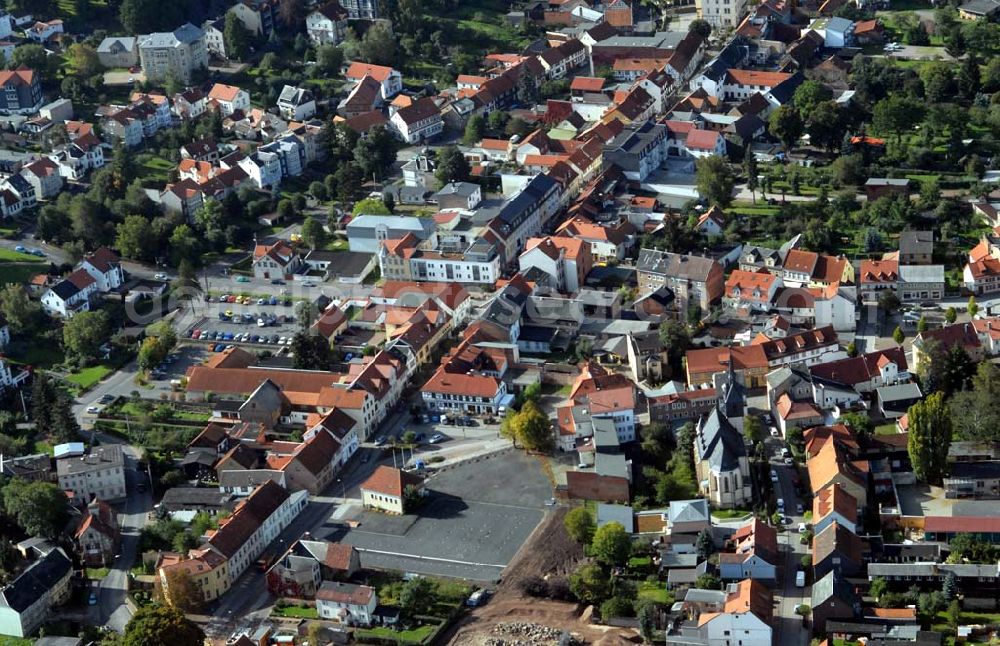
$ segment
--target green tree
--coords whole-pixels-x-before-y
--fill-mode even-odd
[[[554,437],[549,419],[538,407],[533,401],[527,401],[512,422],[512,429],[516,443],[531,451],[550,451],[554,443]]]
[[[226,15],[223,36],[226,52],[229,57],[236,60],[243,60],[249,55],[252,44],[255,35],[247,29],[235,13],[227,12]]]
[[[901,140],[902,133],[909,131],[923,119],[924,111],[922,104],[905,96],[894,94],[881,100],[874,106],[872,125],[878,133],[891,133],[896,134],[897,140]]]
[[[391,213],[382,200],[377,198],[367,198],[356,202],[352,212],[355,215],[390,215]]]
[[[636,603],[636,614],[639,624],[641,634],[646,642],[652,642],[654,639],[660,609],[657,603],[649,599],[643,599],[639,598]]]
[[[16,69],[20,67],[27,67],[35,71],[44,76],[51,76],[54,69],[54,65],[50,60],[45,48],[41,44],[29,43],[18,46],[14,51],[9,62],[12,69]]]
[[[793,98],[793,105],[799,112],[803,119],[808,120],[812,114],[813,110],[820,104],[831,100],[833,97],[832,91],[824,84],[820,81],[811,79],[802,83],[795,91]]]
[[[490,130],[495,133],[503,133],[510,120],[510,116],[507,112],[500,110],[494,110],[489,115],[487,121]]]
[[[590,512],[584,507],[576,507],[567,512],[564,518],[564,525],[567,532],[576,542],[586,545],[590,543],[594,535],[596,528],[594,520]]]
[[[961,610],[959,602],[957,599],[952,599],[949,604],[946,613],[948,620],[948,625],[953,631],[957,630],[961,620]]]
[[[442,148],[438,151],[437,158],[437,168],[435,171],[435,177],[442,186],[454,181],[466,181],[470,178],[471,170],[469,163],[457,146],[450,145]]]
[[[699,589],[714,590],[722,589],[722,582],[715,574],[707,573],[698,577],[695,583],[695,588]]]
[[[878,603],[880,598],[888,591],[888,585],[886,580],[884,577],[878,576],[873,579],[869,588],[869,595]]]
[[[397,40],[388,27],[381,23],[377,23],[366,31],[360,43],[359,52],[360,58],[365,62],[378,65],[391,66],[396,63],[397,53]]]
[[[979,60],[975,55],[969,54],[961,64],[956,78],[959,94],[964,98],[969,100],[973,99],[980,90],[982,86]]]
[[[921,315],[917,323],[917,332],[920,333],[927,332],[929,324],[925,316]]]
[[[486,121],[482,115],[473,115],[466,124],[463,137],[463,143],[468,146],[473,146],[483,139],[486,128]]]
[[[319,370],[329,370],[333,357],[329,342],[321,335],[300,331],[294,335],[291,346],[294,357],[294,367],[298,369]]]
[[[945,599],[951,601],[957,596],[957,578],[954,571],[949,571],[944,580],[942,586],[942,594],[944,595]]]
[[[205,638],[203,631],[195,624],[186,618],[182,610],[174,607],[153,605],[140,608],[125,627],[122,646],[161,646],[166,643],[175,646],[201,646]]]
[[[874,433],[875,423],[868,414],[860,412],[848,412],[841,415],[840,421],[852,429],[857,436],[861,437],[869,437]]]
[[[945,319],[948,324],[954,324],[957,318],[957,313],[954,307],[948,307],[945,312]]]
[[[607,567],[620,567],[626,564],[631,553],[631,539],[628,533],[620,523],[614,522],[609,522],[598,528],[594,534],[590,547],[590,554],[597,562]]]
[[[952,422],[950,413],[943,393],[935,392],[922,401],[915,403],[908,411],[909,430],[908,435],[908,452],[914,473],[919,480],[934,484],[939,483],[947,468],[947,457],[952,439]]]
[[[322,223],[311,216],[307,216],[302,226],[301,233],[304,241],[313,249],[321,249],[326,245],[327,239],[327,233]]]
[[[633,604],[631,600],[622,595],[616,594],[602,603],[600,607],[600,614],[602,619],[608,619],[614,617],[630,617],[633,613]]]
[[[28,294],[23,285],[17,284],[10,284],[0,289],[0,313],[6,321],[11,334],[18,335],[34,329],[41,317],[41,307],[37,302],[30,300]]]
[[[967,311],[970,317],[975,317],[978,313],[979,308],[974,296],[970,296],[967,307]]]
[[[158,240],[147,219],[139,215],[127,215],[123,221],[116,226],[117,233],[115,245],[121,255],[127,258],[139,260],[152,260],[155,256],[158,244]]]
[[[706,39],[712,34],[712,25],[707,20],[701,19],[695,19],[689,24],[688,31],[690,32],[694,32]]]
[[[193,264],[199,259],[200,255],[199,253],[200,243],[199,239],[189,225],[182,224],[175,227],[169,239],[169,244],[172,251],[172,258],[175,266],[186,259]]]
[[[93,47],[83,43],[77,43],[70,46],[68,53],[70,61],[77,74],[83,77],[90,77],[101,72],[102,67],[97,54]]]
[[[764,438],[763,425],[759,417],[755,415],[747,415],[744,420],[744,424],[743,433],[745,441],[749,444],[753,445],[762,442]]]
[[[789,151],[803,134],[804,130],[803,120],[797,109],[790,105],[786,104],[781,106],[772,113],[769,119],[769,133],[780,141],[785,151]]]
[[[140,369],[148,371],[161,363],[167,354],[163,345],[156,337],[147,337],[142,343],[138,352],[137,359]]]
[[[609,577],[599,565],[593,564],[585,564],[578,568],[570,577],[570,589],[573,594],[581,603],[595,605],[600,603],[610,595],[611,589]]]
[[[705,561],[716,551],[710,530],[704,529],[697,535],[696,542],[696,548],[699,561]]]
[[[331,45],[322,45],[317,50],[317,65],[324,74],[330,76],[339,74],[344,62],[344,56],[343,51],[338,47]]]
[[[1,497],[5,514],[14,520],[21,529],[30,536],[38,536],[53,539],[59,537],[68,520],[67,502],[65,494],[56,484],[39,481],[26,481],[15,477],[3,486]]]
[[[64,322],[63,329],[63,342],[67,352],[79,360],[92,360],[96,357],[99,348],[108,337],[110,323],[107,313],[101,310],[78,313]]]
[[[726,208],[732,201],[732,192],[735,182],[733,174],[726,160],[720,156],[714,155],[696,160],[696,180],[698,193],[711,204]]]
[[[421,577],[415,577],[404,584],[399,596],[400,607],[404,615],[411,619],[416,616],[426,614],[429,610],[433,601],[434,583],[428,579]]]
[[[391,169],[392,164],[396,161],[398,145],[395,139],[384,125],[377,125],[370,129],[366,138],[358,140],[353,149],[354,162],[358,165],[366,180],[370,177],[383,178]]]
[[[1000,400],[1000,370],[993,363],[983,362],[978,365],[969,389],[955,393],[950,400],[951,415],[953,422],[953,431],[955,438],[967,441],[995,441],[1000,439],[1000,411],[995,403]]]
[[[364,176],[356,163],[350,162],[341,164],[334,173],[337,189],[337,197],[342,201],[349,201],[362,190]]]
[[[844,110],[834,101],[825,101],[813,107],[805,125],[805,130],[809,134],[811,143],[832,152],[840,143],[846,126]]]
[[[753,203],[756,204],[756,190],[759,186],[758,176],[759,172],[756,158],[751,146],[747,144],[744,159],[743,166],[743,170],[746,180],[747,188],[751,191]]]

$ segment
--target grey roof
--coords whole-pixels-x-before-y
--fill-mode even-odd
[[[749,41],[744,36],[737,36],[730,40],[726,46],[713,58],[702,72],[702,75],[714,81],[720,81],[729,69],[738,65],[746,58],[749,44]]]
[[[599,475],[613,477],[630,478],[630,472],[628,462],[626,458],[623,454],[610,454],[598,452],[595,457],[595,470]]]
[[[695,499],[691,500],[686,500],[672,501],[669,506],[668,513],[669,523],[688,522],[697,522],[701,521],[706,522],[710,522],[710,513],[707,500],[703,499]]]
[[[921,231],[907,230],[900,233],[899,244],[899,250],[901,254],[910,254],[917,253],[929,255],[933,253],[934,243],[934,235],[932,231]]]
[[[903,178],[884,178],[874,177],[868,179],[865,184],[865,186],[909,186],[911,180]]]
[[[311,91],[293,86],[285,85],[282,90],[278,99],[278,103],[288,103],[296,106],[305,104],[314,99]]]
[[[985,16],[995,13],[1000,10],[1000,3],[996,0],[969,0],[958,7],[963,11],[968,13]]]
[[[134,50],[137,38],[129,36],[113,36],[103,39],[97,49],[97,53],[111,53],[111,49],[116,43],[120,43],[126,51],[130,51]]]
[[[472,196],[479,189],[478,185],[467,182],[451,182],[442,187],[434,196],[438,198],[444,196],[456,195],[467,198]]]
[[[830,599],[834,597],[853,605],[857,604],[857,599],[854,594],[851,585],[834,571],[830,571],[828,574],[814,583],[812,589],[811,607],[815,609],[819,607]]]
[[[661,553],[661,567],[666,568],[695,568],[698,564],[698,555],[693,553],[678,553],[671,551],[665,551]]]
[[[40,557],[9,585],[0,592],[4,605],[19,613],[24,611],[32,606],[54,586],[71,572],[73,564],[61,549],[54,549]]]
[[[626,171],[639,170],[641,155],[649,150],[651,143],[666,138],[667,126],[651,121],[647,121],[637,125],[631,125],[624,130],[606,147],[605,154],[611,162]]]
[[[710,258],[680,254],[644,248],[640,252],[636,267],[640,271],[701,282],[705,281],[716,262]]]
[[[658,32],[649,36],[633,36],[617,35],[600,42],[598,46],[619,47],[645,47],[667,49],[675,49],[688,33],[685,31],[666,31],[664,32]]]
[[[580,330],[581,334],[612,337],[645,332],[650,329],[650,321],[636,321],[624,319],[616,319],[614,320],[597,320],[585,321],[582,325]]]
[[[667,577],[667,582],[669,586],[682,585],[694,585],[700,576],[707,573],[709,565],[707,561],[703,561],[692,568],[682,568],[676,567],[669,570]]]
[[[238,488],[251,487],[255,488],[269,481],[274,481],[279,484],[284,484],[284,473],[278,470],[262,469],[233,469],[220,472],[218,475],[220,488]]]
[[[922,395],[920,388],[916,383],[911,382],[907,383],[880,387],[876,389],[877,395],[882,402],[887,402],[902,401],[914,399],[919,399]]]
[[[176,47],[182,44],[189,44],[203,38],[204,34],[203,30],[190,23],[186,23],[172,32],[163,32],[153,33],[139,37],[139,46],[142,48],[167,48]]]
[[[777,85],[772,88],[768,93],[777,101],[783,105],[791,101],[797,88],[805,82],[805,77],[801,74],[797,72]]]
[[[165,492],[160,504],[169,511],[173,511],[185,509],[210,507],[215,508],[222,508],[231,507],[233,498],[231,494],[221,492],[216,489],[193,487],[174,487]]]
[[[1000,478],[1000,461],[994,461],[963,462],[956,462],[951,465],[950,474],[945,480],[958,478],[967,479],[991,479]]]
[[[400,233],[412,232],[422,239],[427,239],[434,233],[436,226],[433,218],[421,218],[412,216],[394,215],[359,215],[350,221],[347,226],[348,236],[375,238],[375,229],[380,226],[384,226],[393,232]]]
[[[744,441],[738,430],[734,427],[717,407],[699,423],[695,440],[698,444],[699,454],[703,460],[707,460],[712,470],[717,472],[730,471],[739,468],[739,459],[746,456],[746,449]]]
[[[687,591],[683,600],[688,603],[713,604],[721,605],[725,603],[727,596],[727,592],[720,590],[699,589],[695,588]]]
[[[840,17],[835,17],[828,18],[824,26],[824,29],[840,32],[845,32],[850,31],[854,24],[853,21]]]
[[[900,278],[904,283],[945,283],[944,269],[944,265],[901,265],[898,270]]]
[[[57,471],[60,476],[84,473],[98,469],[105,469],[124,466],[124,458],[121,444],[110,444],[92,448],[89,454],[83,456],[63,458],[57,461]]]
[[[633,511],[631,507],[626,505],[598,503],[597,508],[597,515],[596,522],[599,527],[611,522],[617,522],[623,526],[627,531],[632,532],[634,528],[633,517]]]

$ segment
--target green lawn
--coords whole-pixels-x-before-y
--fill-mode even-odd
[[[711,515],[722,520],[741,518],[751,514],[752,512],[747,510],[733,509],[727,509],[723,510],[712,510]]]
[[[80,372],[71,374],[66,377],[66,381],[76,386],[82,391],[88,390],[93,387],[101,380],[112,372],[113,368],[103,365],[98,365],[82,369]]]
[[[29,365],[38,368],[49,369],[64,362],[65,357],[60,347],[51,344],[33,343],[25,351],[14,354],[9,358],[18,363]]]
[[[664,605],[669,605],[672,601],[670,593],[665,588],[664,582],[657,582],[641,581],[638,586],[638,598],[649,599]]]
[[[23,284],[28,282],[34,274],[43,273],[37,265],[27,264],[0,264],[0,285],[13,284]]]
[[[210,416],[209,414],[192,411],[181,410],[173,406],[169,406],[173,411],[169,419],[188,421],[203,422],[207,422]],[[117,416],[129,415],[133,417],[139,417],[153,410],[147,411],[140,403],[130,401],[121,405],[117,410]],[[158,406],[164,404],[156,404]]]
[[[0,646],[32,646],[34,640],[7,636],[0,636]]]
[[[106,577],[109,573],[109,568],[86,568],[86,575],[88,579],[102,579]]]
[[[314,607],[304,606],[287,606],[282,608],[276,607],[272,610],[272,615],[289,618],[293,618],[318,619],[318,610]]]
[[[136,162],[139,178],[145,186],[161,188],[168,180],[170,170],[177,166],[173,162],[151,154],[145,153],[136,156]]]
[[[17,252],[13,250],[2,248],[4,249],[0,249],[0,262],[38,263],[43,261],[39,258],[30,254]]]
[[[880,425],[875,427],[874,432],[877,435],[893,435],[898,433],[898,429],[895,423],[891,423]]]
[[[359,629],[354,632],[355,638],[359,640],[367,638],[396,640],[400,643],[407,644],[418,644],[423,642],[433,634],[437,627],[433,625],[424,625],[417,628],[409,630],[397,631],[385,627],[381,627],[369,629]]]

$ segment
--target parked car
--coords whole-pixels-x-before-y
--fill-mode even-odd
[[[770,435],[773,437],[780,437],[780,433],[778,429],[776,427],[772,426],[770,428]]]
[[[240,276],[236,277],[235,281],[241,283],[247,283],[251,282],[249,277],[243,276]]]
[[[385,436],[380,436],[375,439],[374,444],[376,446],[382,446],[386,443],[386,439]]]
[[[87,407],[86,412],[89,414],[95,414],[99,413],[100,409],[101,408],[95,405],[94,405]]]
[[[18,245],[14,248],[15,252],[24,253],[28,250],[22,245]]]
[[[772,469],[770,472],[770,478],[772,482],[778,482],[778,475],[776,471]]]
[[[441,442],[446,439],[444,435],[437,433],[430,437],[428,441],[429,444],[435,444]]]

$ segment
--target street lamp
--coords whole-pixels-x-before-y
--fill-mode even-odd
[[[343,479],[344,478],[337,478],[337,482],[342,484],[342,499],[346,501],[346,484]]]

